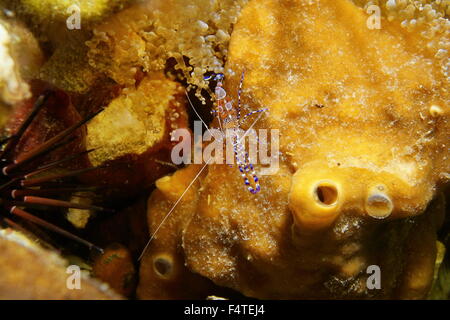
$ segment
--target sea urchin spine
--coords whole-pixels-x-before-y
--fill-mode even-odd
[[[0,154],[0,204],[7,213],[16,216],[82,244],[91,249],[103,250],[90,242],[51,223],[39,217],[24,210],[26,208],[56,207],[85,209],[97,211],[107,211],[99,206],[81,204],[57,199],[49,198],[42,196],[66,195],[76,191],[92,189],[92,187],[78,185],[67,187],[63,184],[63,180],[98,168],[93,167],[53,174],[46,174],[51,170],[78,158],[92,151],[88,150],[72,154],[62,159],[42,164],[39,166],[33,165],[37,162],[42,162],[45,156],[78,138],[73,134],[102,110],[90,114],[83,119],[65,129],[44,142],[33,148],[16,156],[12,155],[14,151],[33,121],[46,105],[49,100],[56,92],[48,89],[37,98],[32,109],[15,133],[0,141],[0,145],[3,149]],[[6,214],[0,218],[6,223],[14,228],[18,224],[8,218]],[[49,189],[52,183],[54,187]]]

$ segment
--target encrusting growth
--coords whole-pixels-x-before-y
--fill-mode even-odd
[[[448,77],[443,71],[441,46],[448,44],[449,30],[446,5],[432,5],[435,16],[427,9],[415,12],[418,29],[402,27],[403,12],[383,11],[380,30],[369,30],[366,24],[368,16],[364,9],[346,0],[297,1],[253,0],[244,8],[231,36],[226,70],[235,70],[223,85],[227,92],[236,92],[240,82],[239,70],[247,70],[242,102],[254,110],[267,105],[271,112],[259,121],[255,127],[280,129],[280,151],[283,157],[276,175],[261,177],[261,193],[236,192],[241,184],[233,169],[225,165],[209,165],[189,191],[197,195],[181,200],[165,223],[166,227],[177,231],[157,233],[142,261],[138,294],[143,299],[157,294],[152,289],[169,287],[168,280],[154,277],[153,255],[162,252],[174,255],[174,248],[180,248],[172,267],[189,274],[185,268],[222,286],[230,287],[248,296],[262,298],[424,298],[431,285],[435,259],[437,230],[442,222],[442,211],[432,202],[448,179],[450,164],[448,154],[450,131],[448,116]],[[148,212],[149,228],[152,235],[176,199],[157,183],[157,189],[150,198]],[[366,286],[366,267],[374,264],[380,266],[384,278],[381,290],[369,290]],[[191,172],[193,178],[200,168],[190,166],[171,176],[171,184],[185,189],[184,173]],[[421,32],[436,28],[432,36]]]

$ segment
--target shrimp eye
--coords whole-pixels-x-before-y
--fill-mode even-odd
[[[231,109],[232,111],[232,102],[230,101],[231,102],[227,102],[225,105],[226,110],[230,111]]]

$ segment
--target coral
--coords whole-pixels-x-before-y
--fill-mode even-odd
[[[208,71],[223,72],[223,62],[226,55],[231,30],[241,8],[248,1],[244,0],[210,1],[206,0],[170,0],[147,0],[136,4],[111,17],[94,29],[94,37],[88,42],[90,65],[96,69],[104,72],[120,84],[134,84],[134,74],[140,70],[147,71],[155,71],[162,70],[168,58],[173,58],[177,61],[176,69],[181,71],[190,84],[197,85],[201,88],[206,88],[208,83],[203,80],[203,75]]]
[[[88,135],[87,142],[88,148],[100,148],[90,155],[90,159],[93,165],[99,165],[108,159],[118,158],[130,153],[142,154],[149,148],[162,140],[167,130],[165,126],[165,117],[168,107],[175,102],[175,96],[183,93],[183,89],[174,82],[165,78],[163,74],[158,73],[144,78],[135,89],[128,89],[110,103],[98,117],[88,124]]]
[[[35,243],[19,233],[9,229],[0,230],[0,247],[2,254],[0,257],[0,269],[2,276],[0,279],[0,299],[16,299],[23,300],[30,299],[34,300],[39,299],[68,299],[72,300],[81,299],[107,300],[114,299],[122,299],[119,295],[112,291],[108,286],[81,273],[80,290],[70,290],[67,286],[68,275],[66,271],[67,266],[67,262],[55,253],[46,249]]]
[[[90,219],[94,214],[94,210],[90,210],[74,208],[69,208],[66,215],[67,220],[75,227],[79,229],[84,229],[88,223]],[[85,205],[92,205],[93,199],[95,198],[95,194],[92,192],[74,192],[70,199],[71,202],[80,204]]]
[[[449,58],[450,40],[449,30],[450,26],[449,15],[450,17],[450,1],[420,0],[389,0],[385,1],[373,0],[352,0],[361,6],[366,10],[372,5],[376,5],[380,8],[382,16],[389,21],[400,20],[400,26],[409,32],[415,33],[424,39],[426,44],[422,49],[437,60],[435,63],[439,64],[443,73],[448,81],[450,78],[450,62]]]
[[[0,23],[0,57],[2,61],[2,66],[1,70],[0,79],[1,96],[2,100],[10,103],[14,101],[14,99],[28,98],[30,95],[28,86],[25,84],[16,70],[17,67],[11,55],[9,47],[11,40],[11,38],[6,28]]]
[[[66,91],[82,94],[87,94],[89,90],[98,82],[102,80],[100,75],[91,68],[87,62],[87,55],[88,49],[83,43],[89,38],[83,33],[74,31],[66,41],[57,46],[55,50],[51,56],[42,67],[39,74],[39,78],[56,86]]]
[[[87,49],[85,41],[92,37],[92,28],[101,21],[128,4],[130,0],[91,0],[87,1],[49,0],[42,1],[28,0],[18,1],[0,0],[0,8],[7,8],[10,15],[15,16],[15,20],[24,20],[43,45],[50,57],[38,74],[38,78],[54,85],[63,90],[79,93],[85,93],[98,80],[99,76],[89,65],[87,59]],[[79,8],[80,28],[73,29],[68,27],[68,23],[73,23],[70,17],[77,12],[75,8]],[[28,56],[32,51],[28,48],[25,52]],[[23,65],[32,65],[28,63]]]
[[[0,5],[9,10],[19,17],[25,19],[29,17],[30,24],[41,32],[45,30],[48,36],[53,37],[65,30],[51,30],[54,32],[47,32],[57,25],[66,25],[67,20],[75,11],[71,10],[75,5],[80,9],[81,27],[87,29],[91,27],[96,23],[107,17],[112,13],[124,7],[131,0],[40,0],[0,0]]]
[[[422,10],[421,15],[431,15],[413,28],[403,28],[401,18],[381,18],[381,29],[367,29],[368,16],[363,9],[346,0],[297,1],[253,0],[244,8],[231,36],[227,66],[226,91],[237,93],[241,71],[246,70],[242,102],[253,110],[269,107],[269,113],[256,123],[255,128],[280,129],[280,165],[277,174],[261,177],[261,193],[254,195],[246,192],[239,175],[226,165],[209,165],[172,211],[172,206],[200,170],[200,166],[190,166],[158,181],[148,204],[149,231],[154,237],[142,261],[138,294],[142,298],[151,297],[162,291],[173,293],[174,280],[200,275],[219,285],[232,288],[254,298],[424,298],[432,283],[436,250],[436,236],[443,219],[439,197],[433,201],[449,178],[449,80],[441,64],[449,55],[432,45],[447,46],[449,39],[449,26],[445,6],[436,7],[436,17]],[[383,284],[380,290],[370,290],[366,285],[369,265],[379,265]],[[181,272],[168,279],[158,274],[158,257],[163,257],[167,269]],[[439,31],[430,38],[422,33],[430,26],[439,25]]]
[[[110,189],[116,188],[121,197],[133,196],[149,189],[156,179],[173,170],[173,166],[168,166],[157,161],[168,162],[171,145],[169,133],[175,129],[188,127],[187,114],[185,109],[184,92],[183,88],[175,82],[166,78],[163,73],[158,72],[143,77],[136,85],[122,90],[117,97],[111,100],[103,111],[87,125],[87,135],[86,139],[87,149],[96,149],[88,155],[90,163],[94,166],[109,166],[86,177],[85,181],[89,181],[106,186]]]
[[[0,76],[0,103],[5,103],[10,105],[31,97],[30,89],[26,81],[34,78],[37,74],[39,68],[43,62],[43,55],[36,40],[30,32],[21,24],[16,21],[7,19],[0,17],[0,57],[1,61]]]

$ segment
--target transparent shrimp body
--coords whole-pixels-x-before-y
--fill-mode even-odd
[[[245,185],[250,192],[254,194],[258,193],[261,189],[258,176],[257,176],[253,165],[243,144],[244,137],[241,122],[246,120],[251,115],[268,110],[267,109],[263,109],[251,112],[245,115],[241,121],[240,113],[241,105],[240,99],[244,77],[244,73],[242,73],[241,79],[238,92],[238,101],[237,108],[234,107],[232,101],[227,95],[227,93],[223,87],[224,74],[216,74],[205,79],[212,79],[216,81],[216,86],[214,91],[216,100],[216,104],[215,108],[212,112],[218,119],[219,128],[222,132],[224,137],[228,134],[232,134],[233,148],[235,159]]]

